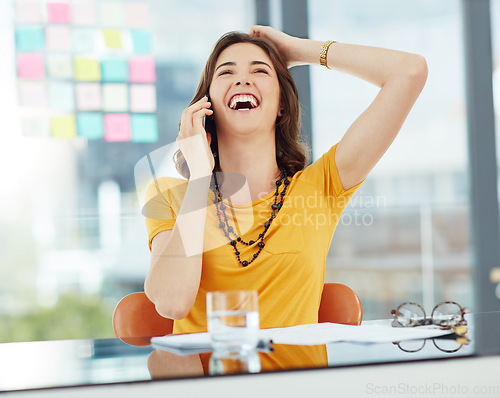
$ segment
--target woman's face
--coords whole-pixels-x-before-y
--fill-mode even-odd
[[[262,131],[274,133],[276,119],[278,115],[280,106],[280,88],[276,72],[270,59],[264,50],[254,44],[246,43],[238,43],[226,48],[220,55],[217,61],[209,93],[218,133],[242,134],[246,135]]]

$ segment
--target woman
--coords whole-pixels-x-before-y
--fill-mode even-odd
[[[189,178],[187,183],[166,179],[157,180],[149,193],[152,198],[160,190],[155,200],[172,215],[169,219],[146,219],[152,254],[151,265],[145,284],[145,292],[163,316],[174,319],[174,334],[206,331],[205,296],[208,291],[238,289],[259,291],[261,328],[316,323],[324,279],[325,260],[336,225],[347,202],[393,141],[426,81],[427,67],[424,57],[398,51],[332,42],[322,42],[292,37],[270,27],[253,26],[248,35],[232,33],[221,37],[210,56],[194,99],[182,115],[177,142],[182,153],[177,158],[179,170]],[[296,88],[286,67],[302,64],[320,65],[356,76],[380,87],[379,93],[367,109],[357,118],[338,143],[307,168],[305,151],[298,141],[299,106]],[[234,179],[234,175],[244,176],[246,190]]]

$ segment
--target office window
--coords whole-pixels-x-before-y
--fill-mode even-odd
[[[470,274],[468,215],[467,151],[462,23],[460,1],[437,2],[430,0],[420,0],[409,3],[395,0],[352,1],[330,0],[309,0],[309,37],[319,40],[333,40],[354,44],[370,45],[421,54],[427,59],[429,76],[425,87],[396,140],[351,201],[342,218],[333,240],[327,264],[326,281],[348,283],[359,294],[364,305],[366,319],[388,317],[391,309],[401,301],[413,300],[422,303],[427,311],[440,300],[452,299],[470,306],[472,298]],[[336,143],[354,120],[363,112],[378,92],[377,88],[356,78],[320,68],[311,68],[313,148],[314,158],[319,158],[325,149]]]
[[[232,1],[229,8],[226,2],[143,0],[126,0],[107,2],[85,0],[24,2],[20,0],[8,0],[0,5],[0,41],[4,57],[0,67],[0,114],[2,118],[0,137],[0,178],[3,186],[0,205],[0,341],[98,337],[112,337],[111,317],[115,302],[128,293],[141,290],[149,265],[149,254],[143,216],[140,212],[134,182],[134,164],[146,154],[175,140],[181,112],[188,104],[198,83],[205,62],[218,37],[230,30],[247,31],[254,21],[254,3],[241,0]],[[72,114],[51,121],[54,110]]]

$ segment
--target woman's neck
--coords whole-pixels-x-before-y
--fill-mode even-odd
[[[280,177],[280,171],[276,161],[274,135],[266,137],[259,136],[260,139],[253,138],[248,140],[241,139],[236,137],[218,139],[219,159],[220,168],[222,172],[230,172],[242,174],[246,179],[250,191],[251,201],[261,198],[270,192],[275,189],[275,181]],[[248,198],[240,197],[242,198],[232,198],[236,202],[248,202]],[[248,196],[248,192],[244,196]]]

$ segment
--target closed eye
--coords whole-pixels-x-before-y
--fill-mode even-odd
[[[263,69],[259,69],[254,72],[258,73],[262,73],[269,74],[269,72],[267,70]]]
[[[226,74],[230,74],[233,72],[230,70],[224,70],[220,72],[218,76],[221,76]]]

